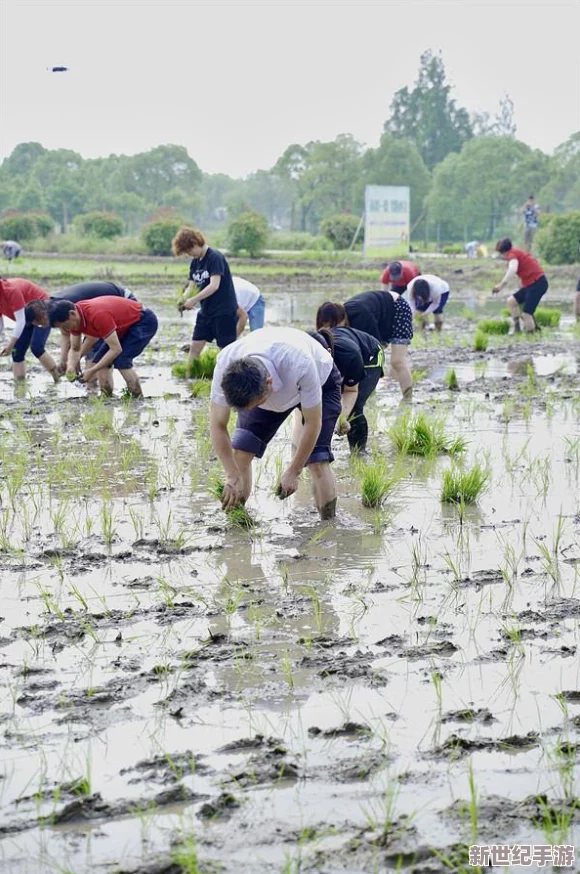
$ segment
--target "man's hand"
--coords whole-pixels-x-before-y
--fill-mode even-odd
[[[276,489],[276,494],[280,499],[284,499],[295,493],[297,491],[299,483],[299,475],[288,469],[282,474],[282,475]]]
[[[492,294],[495,294],[493,295],[500,293],[502,289],[502,286],[500,285],[496,285],[492,290]]]
[[[189,310],[194,309],[197,304],[197,302],[194,297],[189,299],[184,301],[183,301],[181,305],[184,310],[186,309]]]
[[[96,368],[92,367],[88,367],[80,376],[80,382],[87,383],[94,379],[96,371]]]
[[[347,418],[342,415],[340,415],[337,421],[335,430],[338,435],[345,435],[349,433],[351,426]]]
[[[7,346],[0,352],[0,356],[5,357],[11,354],[12,350],[12,347],[8,346]]]
[[[243,482],[241,477],[229,477],[224,486],[222,496],[222,507],[224,510],[233,509],[245,503],[245,498],[243,488]]]

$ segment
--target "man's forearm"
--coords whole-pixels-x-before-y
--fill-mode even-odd
[[[191,298],[195,303],[199,303],[208,298],[214,294],[219,290],[219,284],[216,286],[214,286],[210,283],[209,285],[192,298]]]
[[[296,474],[300,473],[304,467],[316,444],[321,428],[321,418],[317,420],[308,420],[304,423],[299,441],[294,454],[288,468]]]
[[[210,435],[213,447],[228,477],[235,478],[239,476],[240,472],[236,463],[230,437],[227,428],[220,425],[210,424]]]
[[[122,350],[121,348],[110,348],[97,363],[91,364],[89,368],[93,373],[107,367],[114,362],[117,357],[118,357]]]
[[[356,391],[344,391],[341,398],[342,415],[347,419],[353,411],[358,395],[358,386]]]

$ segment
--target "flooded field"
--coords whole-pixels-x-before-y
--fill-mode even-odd
[[[320,524],[305,477],[298,495],[282,503],[272,493],[278,469],[290,451],[288,430],[282,431],[256,470],[256,487],[248,507],[256,523],[250,531],[233,526],[212,494],[212,477],[220,471],[209,446],[207,400],[170,375],[190,325],[157,301],[162,293],[141,296],[160,314],[160,333],[138,366],[146,396],[144,402],[102,401],[75,384],[51,385],[36,368],[19,395],[6,368],[0,374],[0,866],[1,874],[193,874],[204,872],[264,874],[476,871],[467,858],[470,844],[578,845],[580,833],[580,579],[580,336],[565,303],[561,327],[534,337],[490,337],[488,352],[473,352],[474,320],[484,312],[483,294],[452,303],[443,335],[418,336],[411,353],[416,382],[413,410],[440,420],[447,434],[467,440],[464,466],[478,462],[490,475],[488,488],[471,507],[441,503],[442,475],[456,463],[446,454],[424,459],[398,453],[388,432],[403,415],[396,383],[385,378],[369,405],[373,452],[387,459],[397,478],[381,508],[367,510],[360,499],[364,461],[350,459],[346,438],[334,438],[340,502],[336,521]],[[318,302],[343,292],[284,293],[266,289],[268,322],[311,327]],[[449,369],[457,375],[458,391],[447,388]]]

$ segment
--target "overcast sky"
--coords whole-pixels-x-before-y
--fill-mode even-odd
[[[314,0],[195,3],[118,0],[112,2],[0,0],[0,160],[20,142],[38,141],[48,148],[70,147],[86,157],[136,153],[167,142],[184,145],[203,171],[242,176],[258,168],[269,169],[290,143],[332,139],[340,133],[350,133],[367,146],[377,145],[394,91],[415,81],[421,53],[426,49],[441,50],[457,103],[471,111],[495,111],[506,90],[515,102],[517,136],[530,145],[550,152],[580,127],[580,0],[537,2],[530,0],[479,3],[466,0],[383,2],[349,2]],[[53,74],[44,69],[57,64],[70,67],[69,73]]]

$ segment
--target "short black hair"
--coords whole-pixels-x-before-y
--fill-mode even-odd
[[[389,264],[389,274],[392,279],[398,279],[402,274],[403,269],[400,261],[394,261]]]
[[[258,359],[249,356],[233,362],[228,366],[222,378],[221,387],[229,406],[237,410],[244,409],[254,402],[264,397],[267,390],[267,385],[266,381],[269,375],[265,365]]]
[[[501,253],[505,253],[509,251],[512,247],[512,242],[510,238],[506,237],[499,240],[496,245],[496,251]]]
[[[71,311],[77,309],[74,303],[68,300],[61,300],[55,301],[51,300],[48,305],[48,311],[50,326],[53,327],[58,324],[66,322],[70,315]]]
[[[413,285],[413,290],[416,298],[420,299],[426,303],[429,301],[430,293],[430,288],[429,284],[427,280],[421,278],[417,278]]]
[[[535,195],[534,194],[530,194],[528,197],[528,199],[534,199],[535,197]]]

